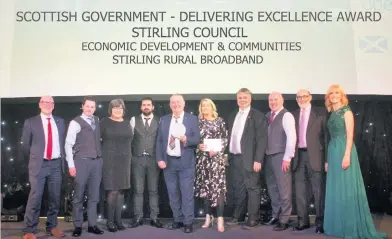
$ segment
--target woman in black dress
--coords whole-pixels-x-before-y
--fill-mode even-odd
[[[218,223],[218,231],[223,232],[224,228],[223,212],[224,212],[226,188],[225,162],[223,155],[225,149],[228,143],[228,132],[224,120],[220,117],[216,111],[216,107],[212,100],[208,99],[202,99],[199,108],[199,125],[201,138],[201,142],[197,151],[196,177],[195,188],[195,196],[204,199],[204,203],[206,212],[206,217],[205,224],[201,227],[208,228],[213,222],[213,218],[211,214],[211,210],[214,206],[217,210]],[[219,151],[206,151],[206,146],[202,142],[206,139],[221,139],[222,146]]]
[[[133,137],[133,132],[130,124],[128,120],[124,120],[125,105],[122,99],[115,99],[110,102],[109,107],[109,115],[111,116],[100,121],[101,137],[102,141],[103,167],[103,182],[104,188],[107,192],[107,210],[108,216],[107,225],[109,232],[114,232],[118,230],[125,230],[125,228],[121,221],[122,208],[124,203],[124,191],[130,188],[131,156],[131,144]]]

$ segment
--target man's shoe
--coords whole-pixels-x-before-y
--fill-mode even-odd
[[[193,231],[193,226],[191,225],[185,225],[184,228],[184,233],[192,233]]]
[[[316,233],[320,234],[324,234],[324,231],[323,226],[317,226],[316,229]]]
[[[288,228],[288,224],[286,223],[279,223],[272,229],[275,231],[283,231],[287,229]]]
[[[294,227],[293,230],[294,231],[302,231],[306,229],[309,229],[310,227],[310,226],[308,223],[307,225],[303,225]]]
[[[82,228],[80,227],[76,227],[73,232],[72,235],[74,237],[80,237],[82,233]]]
[[[143,219],[139,218],[140,219],[133,220],[133,221],[129,226],[129,228],[135,228],[139,226],[143,225]]]
[[[180,222],[174,222],[169,224],[165,227],[170,230],[174,230],[184,227],[184,224]]]
[[[156,219],[157,220],[152,220],[150,221],[150,225],[157,228],[163,228],[164,227],[162,223],[158,220]]]
[[[279,220],[275,218],[271,218],[270,221],[263,223],[265,225],[270,225],[268,226],[273,225],[274,225],[278,224]]]
[[[100,229],[96,226],[92,226],[94,227],[88,227],[88,233],[91,233],[99,235],[104,234],[104,231]]]

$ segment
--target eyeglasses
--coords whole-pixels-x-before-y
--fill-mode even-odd
[[[41,104],[54,104],[54,102],[46,101],[40,101]]]
[[[121,107],[113,107],[114,110],[125,110]]]
[[[309,97],[309,95],[304,95],[300,96],[296,96],[296,99],[305,99]]]

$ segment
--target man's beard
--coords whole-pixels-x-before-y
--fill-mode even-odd
[[[142,114],[145,116],[150,116],[152,113],[152,111],[148,111],[148,112],[143,111]]]

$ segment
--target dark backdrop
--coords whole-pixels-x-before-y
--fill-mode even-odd
[[[392,96],[349,96],[350,104],[355,116],[355,142],[359,152],[360,162],[370,207],[373,212],[383,212],[392,213],[392,207],[389,200],[392,190],[392,115]],[[39,98],[18,98],[16,99],[2,99],[1,106],[1,190],[6,195],[3,206],[8,209],[17,207],[26,203],[29,190],[27,165],[29,160],[23,157],[21,149],[21,135],[24,120],[39,113],[38,104]],[[54,114],[65,119],[66,124],[81,112],[81,97],[56,97]],[[215,95],[211,97],[217,105],[219,115],[226,119],[231,112],[236,109],[235,95]],[[67,166],[64,171],[61,215],[67,215],[68,199],[72,192],[72,182],[67,173]],[[160,189],[160,217],[172,217],[168,201],[165,183],[161,174]],[[143,96],[120,96],[126,100],[126,119],[139,114],[139,101]],[[163,115],[170,112],[168,94],[167,95],[153,96],[156,115]],[[96,115],[101,118],[109,116],[107,111],[109,101],[119,96],[98,96]],[[198,114],[199,99],[205,96],[199,95],[185,96],[186,102],[186,111]],[[252,106],[265,113],[269,110],[266,95],[254,95]],[[298,108],[293,95],[286,95],[285,106],[290,112]],[[267,195],[264,180],[262,180],[262,208],[269,209],[269,199]],[[130,189],[124,208],[124,216],[132,215]],[[324,106],[323,95],[313,95],[313,105]],[[195,207],[195,211],[200,217],[204,214],[201,203],[197,201]],[[104,193],[99,208],[101,215],[104,215]],[[41,212],[42,217],[46,215],[46,204],[44,201]],[[148,216],[147,202],[144,209]],[[230,210],[229,204],[226,213]],[[312,208],[312,204],[308,205]]]

